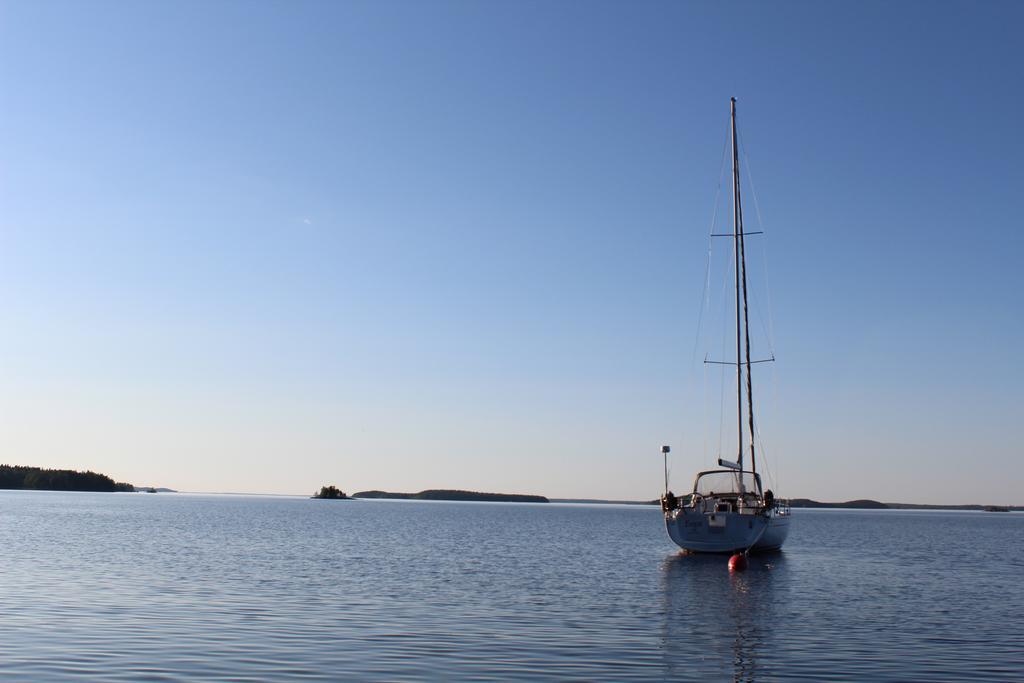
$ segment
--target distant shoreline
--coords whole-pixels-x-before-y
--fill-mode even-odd
[[[90,471],[81,471],[0,464],[0,490],[72,491],[83,492],[138,492],[183,493],[195,495],[273,496],[292,497],[298,494],[240,492],[180,491],[163,487],[139,486],[118,482],[105,475]],[[416,493],[394,492],[379,490],[362,491],[339,499],[370,499],[536,503],[648,506],[658,506],[661,500],[620,500],[589,498],[553,498],[532,494],[510,494],[451,489],[428,489]],[[882,502],[871,499],[859,499],[841,502],[824,502],[806,498],[793,498],[788,500],[791,507],[801,509],[906,510],[932,510],[996,512],[1024,512],[1024,505],[978,504],[923,504]]]
[[[574,504],[598,504],[621,505],[637,505],[639,506],[660,505],[659,499],[643,501],[615,500],[595,499],[553,498],[549,501],[553,503]]]
[[[893,503],[885,503],[869,499],[862,499],[833,503],[816,501],[811,499],[798,498],[789,500],[791,508],[820,508],[866,509],[921,510],[986,511],[1015,511],[1019,512],[1024,511],[1024,506],[988,505],[975,504],[957,505],[925,504]]]
[[[433,489],[412,493],[389,492],[377,490],[364,491],[353,494],[351,498],[374,499],[428,500],[449,501],[519,502],[534,503],[549,503],[548,499],[544,496],[525,494],[509,494],[480,492],[461,490]]]

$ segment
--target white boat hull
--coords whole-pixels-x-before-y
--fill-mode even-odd
[[[788,536],[791,518],[788,512],[781,513],[773,509],[768,515],[754,514],[747,512],[704,512],[698,509],[684,507],[665,513],[666,528],[671,539],[684,550],[695,552],[722,553],[741,552],[749,549],[754,552],[780,549]]]

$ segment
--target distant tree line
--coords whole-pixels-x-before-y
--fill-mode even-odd
[[[0,465],[0,489],[16,489],[108,492],[136,490],[131,484],[116,482],[108,476],[90,471],[81,472],[70,470],[52,469],[24,466],[5,465]]]
[[[546,503],[550,501],[545,497],[537,495],[489,493],[460,490],[433,489],[414,493],[387,492],[378,490],[364,491],[353,494],[353,498],[377,498],[423,500],[466,501],[513,502],[523,502]]]

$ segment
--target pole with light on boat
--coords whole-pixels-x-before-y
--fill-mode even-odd
[[[664,482],[665,480],[664,492],[667,496],[669,489],[668,480],[667,456],[670,451],[670,445],[663,445],[661,448],[664,464]]]
[[[669,489],[669,478],[668,474],[667,457],[671,450],[669,445],[662,445],[661,452],[663,456],[664,470],[664,492],[661,498],[661,507],[664,512],[669,512],[678,508],[679,504],[678,500]]]

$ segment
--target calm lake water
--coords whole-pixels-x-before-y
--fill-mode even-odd
[[[1024,514],[870,511],[798,510],[785,552],[753,559],[748,572],[730,576],[724,557],[680,556],[665,535],[658,509],[644,507],[369,501],[330,501],[269,497],[64,493],[5,491],[0,493],[0,676],[5,680],[402,680],[419,679],[740,680],[1024,680]]]

